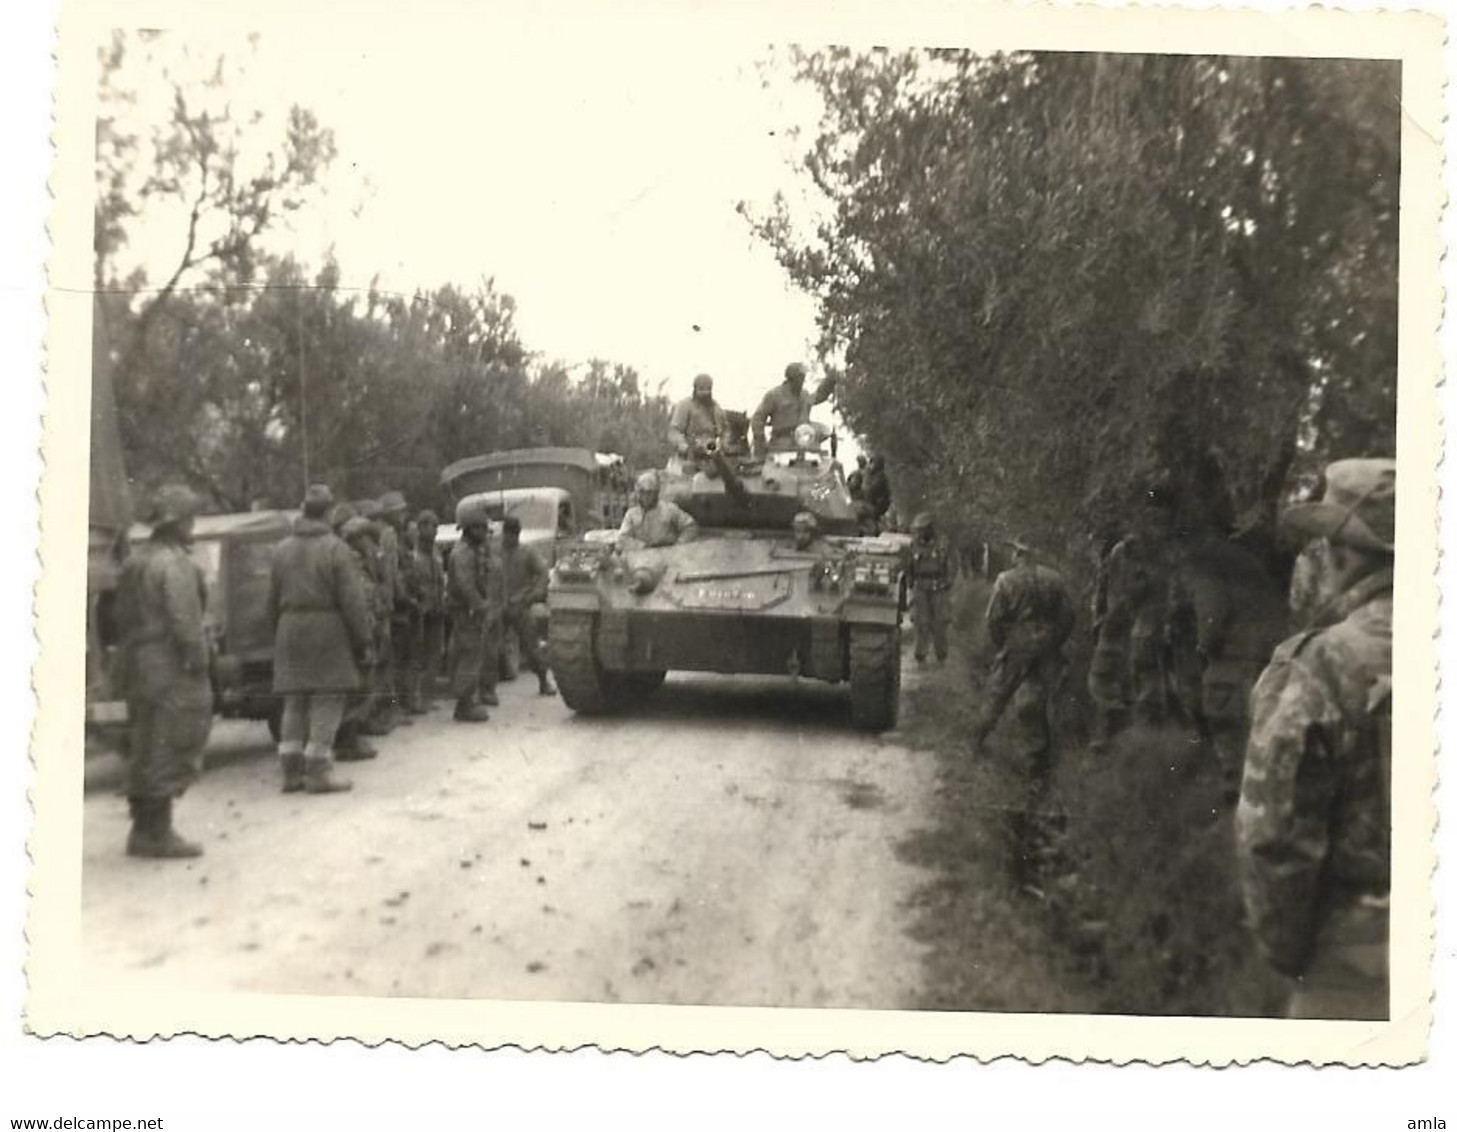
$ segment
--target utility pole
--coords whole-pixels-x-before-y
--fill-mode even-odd
[[[307,375],[302,304],[303,289],[301,285],[296,292],[296,315],[298,339],[298,354],[300,401],[300,419],[302,450],[303,487],[306,492],[311,483],[308,419]]]

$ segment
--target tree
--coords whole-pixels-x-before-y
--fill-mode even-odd
[[[802,168],[825,206],[820,222],[807,231],[782,198],[769,214],[750,217],[798,284],[819,298],[822,354],[846,361],[841,403],[848,420],[893,461],[911,494],[989,535],[1020,529],[1054,547],[1110,521],[1124,521],[1152,480],[1169,479],[1186,527],[1222,528],[1236,515],[1269,515],[1295,478],[1329,457],[1394,448],[1398,71],[1381,62],[1059,54],[975,56],[959,51],[869,52],[832,49],[795,56],[795,78],[816,88],[826,111]]]

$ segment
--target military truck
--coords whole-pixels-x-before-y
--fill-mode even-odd
[[[695,462],[673,462],[660,476],[660,496],[686,509],[700,527],[694,540],[661,547],[631,547],[608,531],[560,546],[548,596],[550,658],[564,702],[580,714],[599,714],[629,707],[659,687],[669,670],[780,675],[848,684],[850,721],[858,730],[879,731],[896,725],[900,686],[901,583],[907,535],[860,536],[842,468],[825,449],[828,429],[808,422],[795,431],[793,443],[755,459],[732,440]],[[796,550],[791,521],[802,510],[816,516],[821,535],[809,548]]]

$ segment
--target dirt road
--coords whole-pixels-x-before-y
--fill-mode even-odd
[[[180,830],[206,845],[206,856],[184,863],[136,861],[122,855],[127,813],[114,785],[94,781],[85,802],[83,917],[87,968],[93,976],[157,988],[739,1005],[907,1008],[918,990],[921,947],[908,936],[905,902],[926,874],[898,858],[896,849],[925,819],[935,781],[932,756],[849,731],[843,690],[807,682],[674,676],[644,709],[620,720],[577,718],[526,679],[502,686],[502,705],[486,726],[453,725],[444,708],[380,741],[381,758],[340,768],[356,783],[350,795],[282,796],[262,724],[223,724],[214,733],[212,767],[178,808]]]

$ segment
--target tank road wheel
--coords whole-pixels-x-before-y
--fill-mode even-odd
[[[898,716],[901,653],[899,629],[880,626],[851,626],[849,641],[849,671],[851,722],[858,731],[881,731],[895,727]]]
[[[565,610],[552,613],[550,623],[548,644],[550,665],[563,701],[570,709],[583,714],[603,714],[613,709],[617,697],[611,675],[602,671],[595,654],[595,637],[598,618],[596,614]]]

